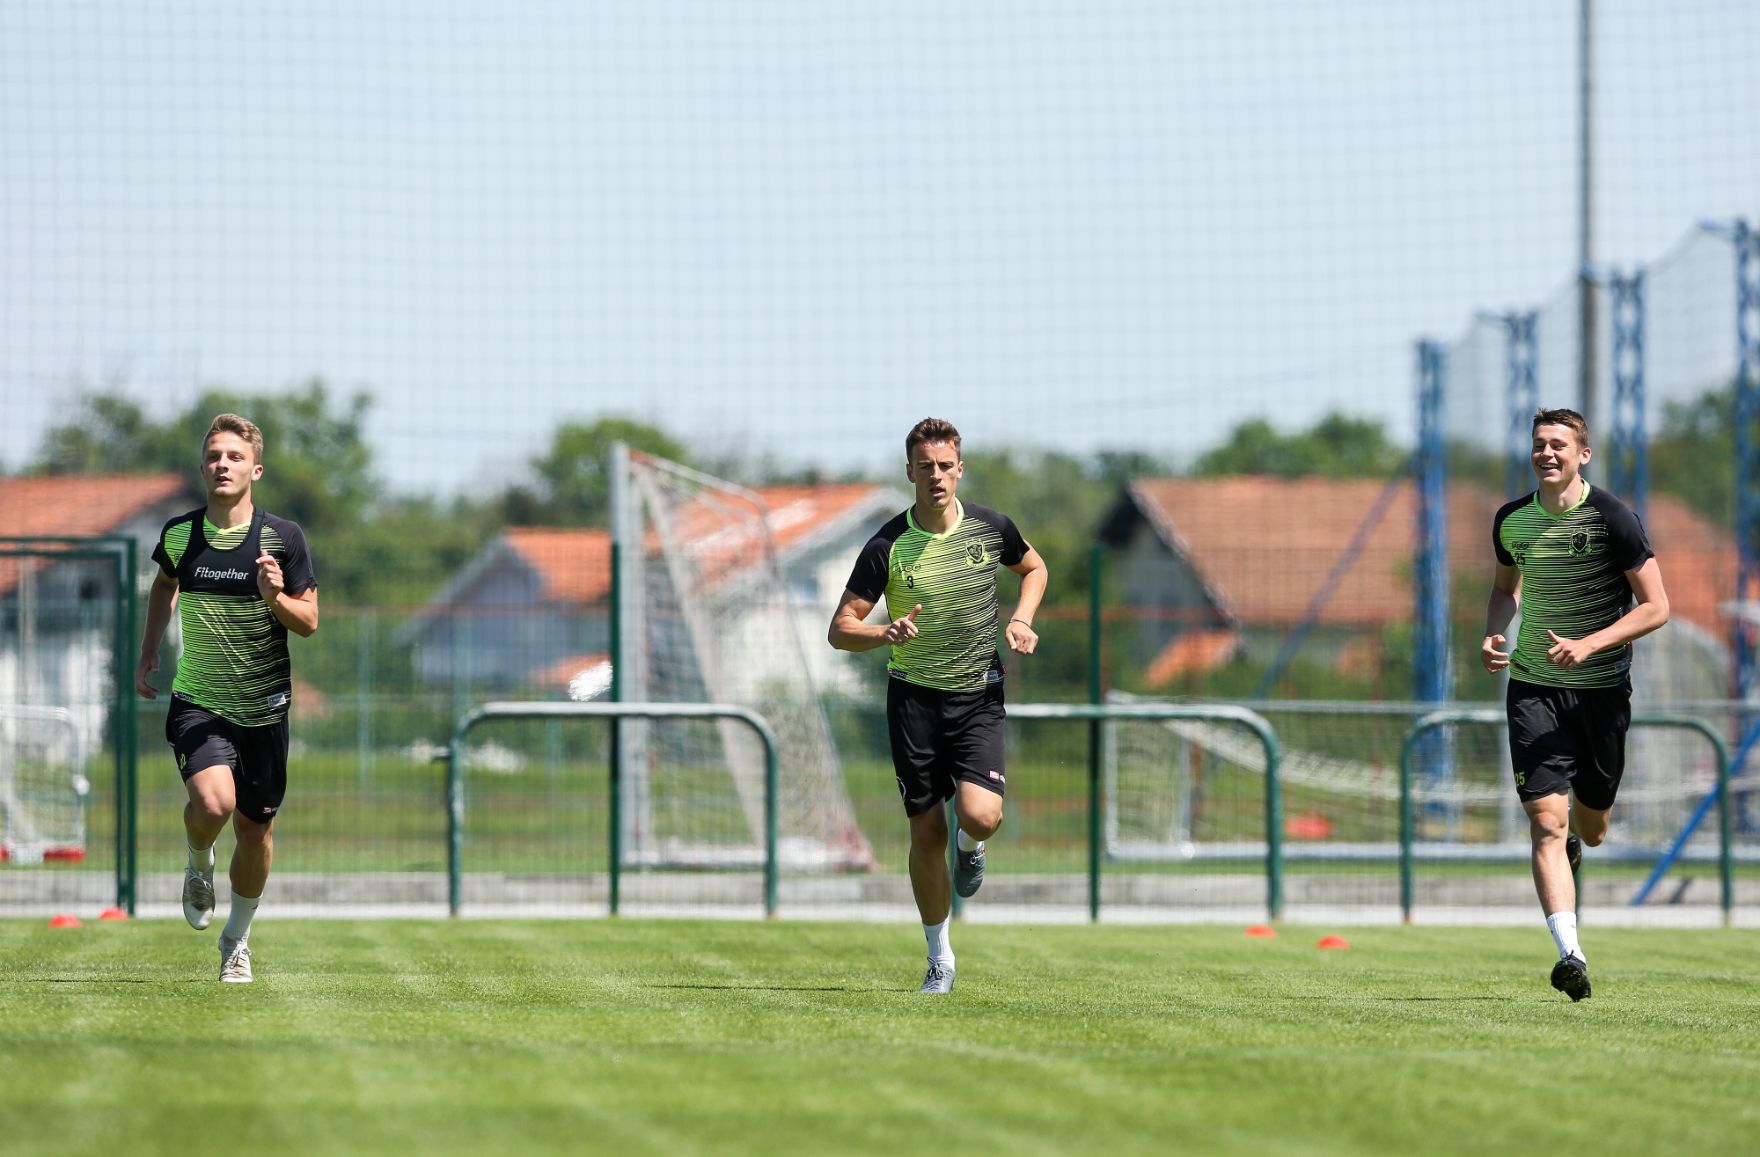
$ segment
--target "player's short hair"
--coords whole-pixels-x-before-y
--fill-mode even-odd
[[[961,436],[952,423],[939,418],[925,418],[912,427],[905,441],[907,462],[919,446],[933,442],[946,442],[953,445],[957,454],[961,449]]]
[[[1586,447],[1590,445],[1588,425],[1583,415],[1574,410],[1566,408],[1548,409],[1544,407],[1537,409],[1533,417],[1532,430],[1536,431],[1541,425],[1555,425],[1567,427],[1576,435],[1580,445]]]
[[[250,443],[255,461],[260,464],[263,459],[263,438],[260,428],[242,416],[232,413],[223,413],[214,417],[209,428],[202,441],[203,447],[216,433],[225,432],[234,434]]]

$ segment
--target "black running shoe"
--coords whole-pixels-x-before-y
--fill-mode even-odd
[[[1591,984],[1586,962],[1573,954],[1562,959],[1557,963],[1552,971],[1550,980],[1553,987],[1569,996],[1573,1002],[1579,1002],[1591,996]]]
[[[958,895],[963,898],[969,898],[979,890],[985,876],[985,847],[981,844],[973,851],[957,850],[954,887]]]
[[[1568,835],[1565,847],[1568,864],[1573,877],[1577,876],[1582,860],[1582,845],[1580,839],[1575,835]]]

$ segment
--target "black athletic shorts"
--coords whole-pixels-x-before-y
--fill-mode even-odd
[[[166,720],[166,737],[175,753],[181,777],[186,781],[194,774],[211,766],[226,765],[232,769],[236,796],[236,813],[260,825],[272,821],[280,808],[285,795],[289,729],[286,716],[275,724],[243,728],[183,697],[174,694]]]
[[[1564,688],[1538,685],[1511,678],[1506,695],[1512,761],[1519,798],[1525,802],[1572,791],[1578,800],[1590,809],[1605,810],[1613,805],[1625,767],[1625,739],[1631,717],[1629,675],[1620,686],[1600,688]]]
[[[955,795],[957,781],[974,783],[1001,796],[1005,791],[1004,722],[1005,715],[1003,686],[1000,679],[974,692],[948,692],[920,686],[896,677],[888,679],[887,714],[891,750],[900,794],[908,816],[917,816]]]

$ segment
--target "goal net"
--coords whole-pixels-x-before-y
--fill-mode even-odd
[[[49,860],[79,861],[84,858],[86,843],[86,804],[90,793],[79,723],[72,711],[54,707],[0,704],[0,861],[31,865]]]
[[[815,686],[807,651],[809,622],[824,618],[824,609],[795,599],[776,544],[772,513],[758,493],[651,455],[621,449],[614,453],[612,499],[620,653],[617,657],[620,697],[627,702],[716,702],[748,707],[769,722],[779,743],[778,856],[787,868],[862,869],[874,863],[845,789],[839,756]],[[627,720],[621,726],[620,770],[624,786],[623,845],[626,864],[707,867],[759,862],[764,849],[765,763],[761,740],[741,721]]]
[[[1264,854],[1264,751],[1251,731],[1223,722],[1178,720],[1155,723],[1117,721],[1107,727],[1102,757],[1104,846],[1109,857],[1124,862],[1230,858]],[[1263,709],[1280,736],[1285,858],[1293,860],[1389,860],[1399,856],[1400,751],[1407,728],[1435,704],[1289,704]],[[1513,788],[1503,727],[1464,723],[1438,732],[1450,755],[1435,768],[1414,767],[1412,798],[1419,855],[1440,858],[1510,858],[1528,854],[1528,825]],[[1635,727],[1628,742],[1627,768],[1619,799],[1619,846],[1602,851],[1602,857],[1653,858],[1679,834],[1696,805],[1716,784],[1716,753],[1703,737],[1684,729]],[[1703,825],[1686,848],[1688,857],[1705,859],[1716,853],[1714,825]],[[1114,702],[1151,702],[1114,692]]]

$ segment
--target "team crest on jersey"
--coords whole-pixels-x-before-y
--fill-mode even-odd
[[[1588,553],[1589,547],[1589,536],[1586,531],[1578,531],[1573,535],[1571,543],[1571,550],[1574,555],[1584,555]]]
[[[981,565],[985,560],[986,554],[984,546],[976,541],[968,544],[967,551],[968,559],[971,565]]]

